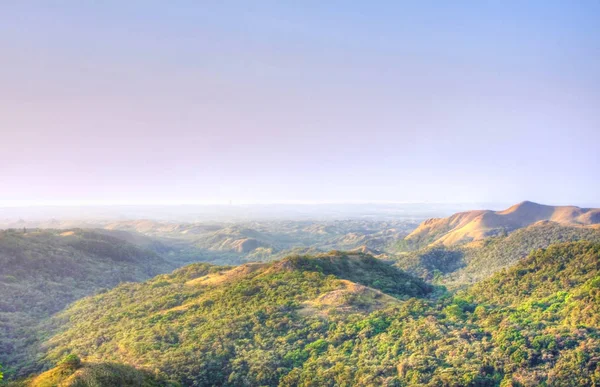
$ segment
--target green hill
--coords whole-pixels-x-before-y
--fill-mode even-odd
[[[455,295],[442,292],[384,262],[362,254],[334,252],[316,256],[292,256],[272,263],[256,263],[233,267],[193,264],[142,283],[125,283],[109,291],[81,299],[38,328],[46,337],[34,356],[36,367],[55,367],[25,382],[69,381],[85,377],[91,385],[268,386],[591,386],[600,382],[600,244],[582,241],[552,245],[534,252],[511,267]],[[83,359],[82,370],[65,372],[61,360],[71,353]]]
[[[600,244],[577,242],[553,245],[545,250],[538,250],[520,263],[455,296],[437,293],[424,283],[369,256],[334,253],[315,257],[295,256],[271,263],[226,267],[194,264],[143,283],[124,284],[111,291],[78,301],[54,320],[52,329],[56,333],[44,343],[45,363],[54,364],[69,353],[76,353],[89,363],[117,362],[150,371],[157,377],[179,385],[272,386],[416,386],[551,386],[593,385],[600,382],[600,336],[598,331],[600,311]]]
[[[68,353],[76,353],[91,362],[119,362],[139,365],[147,369],[159,369],[164,376],[186,385],[274,385],[294,368],[302,364],[313,354],[318,355],[326,349],[328,332],[337,322],[355,320],[384,309],[401,307],[409,297],[424,297],[432,291],[431,287],[387,264],[368,256],[334,253],[316,257],[294,256],[270,264],[250,264],[232,268],[195,264],[141,284],[124,284],[111,291],[78,301],[54,322],[60,333],[46,343],[49,362],[55,362]],[[371,323],[363,323],[365,329],[382,329],[387,323],[376,318]]]
[[[16,230],[0,231],[0,363],[6,367],[5,372],[12,373],[11,367],[18,363],[22,372],[27,372],[31,369],[22,365],[28,357],[26,351],[37,339],[31,331],[41,320],[62,309],[71,302],[104,289],[111,288],[122,282],[145,280],[158,274],[172,270],[173,266],[154,253],[137,247],[118,238],[98,233],[76,229],[56,231],[30,231]]]

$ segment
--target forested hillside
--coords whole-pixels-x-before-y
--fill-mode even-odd
[[[141,284],[127,284],[105,293],[78,301],[53,321],[54,336],[46,341],[42,351],[48,364],[58,362],[68,354],[76,354],[89,363],[119,362],[150,371],[157,378],[181,385],[359,386],[486,386],[593,385],[600,382],[600,342],[598,332],[600,281],[600,245],[589,242],[556,244],[545,250],[538,250],[523,261],[466,291],[453,295],[443,293],[373,258],[339,253],[314,258],[297,256],[268,264],[255,264],[229,268],[200,264],[192,265]]]
[[[186,385],[236,384],[273,385],[296,365],[304,363],[310,352],[321,353],[327,345],[325,338],[329,319],[344,320],[350,316],[402,304],[401,300],[414,296],[423,297],[432,290],[429,286],[376,259],[366,256],[333,255],[314,258],[295,256],[270,264],[255,264],[230,269],[201,264],[192,265],[167,276],[161,276],[145,284],[127,284],[112,291],[76,303],[56,321],[58,329],[69,328],[48,342],[49,360],[54,361],[73,351],[93,361],[104,359],[135,364],[145,364]],[[383,294],[382,289],[395,296]],[[382,324],[375,318],[373,324]]]
[[[20,363],[20,372],[24,373],[31,369],[24,363],[26,356],[26,350],[35,340],[32,330],[41,320],[60,310],[73,301],[101,290],[111,288],[122,282],[145,280],[158,274],[171,271],[173,266],[151,251],[141,249],[118,238],[84,230],[53,231],[19,230],[0,231],[0,363],[6,367],[5,372],[12,373],[12,365]]]

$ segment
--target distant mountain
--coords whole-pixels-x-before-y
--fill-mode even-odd
[[[240,264],[251,261],[266,261],[278,259],[303,249],[321,253],[333,250],[348,251],[364,247],[387,254],[398,240],[404,237],[418,225],[417,220],[407,219],[385,220],[359,219],[333,220],[271,220],[228,222],[171,222],[147,219],[117,220],[104,219],[96,221],[68,219],[64,220],[51,219],[47,221],[28,221],[22,220],[8,223],[4,226],[16,229],[31,228],[72,229],[79,223],[79,227],[122,239],[144,249],[151,250],[180,267],[195,262],[206,262],[223,265]]]
[[[279,245],[278,240],[271,235],[249,228],[241,226],[229,226],[205,234],[194,239],[194,245],[205,249],[211,251],[232,252],[242,254],[248,254],[261,247],[266,248],[275,247],[272,245]]]
[[[504,233],[508,233],[520,228],[526,227],[540,221],[550,221],[565,225],[589,226],[600,224],[600,209],[581,208],[573,206],[551,206],[539,204],[528,201],[525,201],[502,211],[480,210],[457,213],[447,218],[435,218],[427,220],[420,225],[403,240],[406,248],[413,249],[428,246],[440,245],[449,246],[479,240]]]
[[[169,223],[146,220],[112,222],[103,227],[113,233],[130,233],[123,238],[145,248],[149,248],[175,262],[183,264],[199,261],[221,264],[239,264],[250,261],[265,261],[279,259],[299,249],[309,249],[322,252],[333,250],[350,251],[364,246],[374,251],[384,252],[399,239],[407,235],[417,225],[411,221],[381,221],[359,220],[327,221],[264,221],[233,223]],[[162,244],[167,250],[157,249]],[[144,238],[152,240],[147,242]]]
[[[138,247],[119,238],[94,231],[77,229],[69,230],[20,230],[0,231],[0,363],[7,367],[25,355],[24,351],[30,343],[20,339],[40,321],[63,308],[73,301],[101,290],[111,288],[123,282],[146,280],[158,274],[170,271],[175,267],[153,252]]]

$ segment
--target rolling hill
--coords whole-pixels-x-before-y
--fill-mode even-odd
[[[112,222],[104,226],[105,230],[115,233],[128,233],[124,237],[133,242],[139,241],[141,247],[153,249],[166,258],[182,265],[199,261],[217,264],[240,264],[250,261],[267,261],[282,258],[301,249],[322,252],[333,250],[341,250],[345,251],[363,248],[384,253],[399,239],[407,235],[416,225],[411,221],[340,220],[332,221],[263,221],[230,223],[171,223],[146,220]],[[149,239],[154,242],[150,243],[143,238]],[[163,250],[154,249],[162,246]]]
[[[463,243],[480,240],[488,237],[511,232],[520,228],[526,227],[540,221],[551,221],[563,225],[590,226],[600,224],[600,209],[581,208],[573,206],[551,206],[539,204],[528,201],[524,201],[502,211],[480,210],[457,213],[447,218],[435,218],[425,221],[405,238],[403,245],[409,249],[413,249],[438,245],[451,246]]]
[[[322,353],[328,343],[319,337],[327,332],[329,324],[387,308],[400,307],[412,297],[424,298],[432,291],[431,287],[391,266],[369,256],[333,253],[314,257],[293,256],[271,263],[256,263],[231,268],[200,264],[191,265],[142,284],[125,284],[111,291],[77,302],[54,322],[60,333],[46,343],[48,362],[55,362],[69,353],[76,353],[91,362],[119,362],[160,370],[162,375],[184,385],[273,385],[297,364],[301,364],[310,353]]]
[[[582,241],[554,245],[534,252],[511,268],[501,272],[465,291],[452,295],[440,293],[422,282],[367,255],[333,253],[314,257],[292,256],[279,261],[230,267],[194,264],[143,283],[124,284],[110,291],[78,301],[54,319],[46,332],[54,332],[39,350],[47,365],[55,364],[69,354],[77,354],[87,364],[122,364],[174,385],[273,386],[382,386],[487,386],[592,385],[600,380],[600,342],[598,338],[600,282],[600,244]]]

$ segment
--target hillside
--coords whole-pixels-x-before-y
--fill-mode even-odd
[[[327,332],[329,324],[386,308],[401,306],[409,297],[423,297],[432,291],[430,287],[387,264],[368,256],[333,253],[316,257],[294,256],[269,264],[250,264],[232,268],[195,264],[141,284],[122,285],[109,292],[79,301],[61,315],[56,323],[60,333],[47,342],[49,362],[55,362],[71,351],[92,362],[114,361],[140,365],[148,369],[159,369],[166,375],[185,385],[215,385],[226,384],[273,385],[297,364],[301,364],[311,352],[321,353],[328,344],[320,337]]]
[[[485,279],[502,269],[515,264],[525,257],[533,250],[547,247],[554,243],[584,240],[600,242],[600,229],[587,227],[561,225],[557,223],[548,221],[542,221],[515,231],[507,235],[492,237],[462,245],[450,246],[437,245],[412,252],[396,255],[396,265],[400,268],[427,280],[436,282],[452,288],[461,287]]]
[[[27,333],[41,320],[60,310],[73,301],[101,290],[111,288],[122,282],[145,280],[158,274],[172,270],[173,266],[151,251],[141,249],[118,238],[91,231],[77,229],[54,231],[48,230],[40,231],[36,230],[0,231],[0,323],[0,363],[6,367],[5,371],[10,373],[10,368],[15,362],[23,361],[25,349],[32,343],[21,338],[31,336]]]
[[[596,292],[591,290],[600,286],[600,244],[586,241],[554,244],[546,249],[539,249],[533,252],[526,258],[513,267],[498,273],[487,280],[473,286],[469,291],[478,301],[505,306],[516,306],[532,300],[546,299],[551,300],[551,296],[557,295],[564,299],[570,291],[579,292],[581,286],[586,285],[590,292],[581,296],[595,296]],[[594,321],[588,322],[579,321],[573,326],[600,326],[594,322],[600,321],[600,314],[594,313],[595,317]],[[574,297],[567,301],[576,303],[583,297]],[[541,309],[546,309],[551,304],[543,305],[531,305]],[[599,311],[600,304],[595,304],[595,310]],[[575,316],[564,315],[565,318],[571,318]]]
[[[435,218],[425,221],[405,238],[402,245],[404,249],[412,250],[428,246],[451,246],[463,243],[480,240],[484,238],[508,233],[520,228],[526,227],[540,221],[551,221],[563,225],[591,226],[600,223],[600,209],[581,208],[573,206],[551,206],[525,201],[502,211],[480,210],[457,213],[447,218]]]
[[[60,315],[48,329],[56,332],[41,349],[48,365],[73,352],[89,363],[117,362],[152,371],[156,376],[180,385],[273,386],[405,385],[442,386],[488,386],[591,385],[600,381],[600,353],[598,296],[600,292],[600,245],[587,242],[556,244],[545,250],[538,250],[512,268],[454,296],[438,294],[436,299],[427,285],[369,256],[336,253],[314,257],[295,256],[271,263],[256,263],[232,268],[195,264],[140,284],[124,284],[111,291],[78,301]]]

